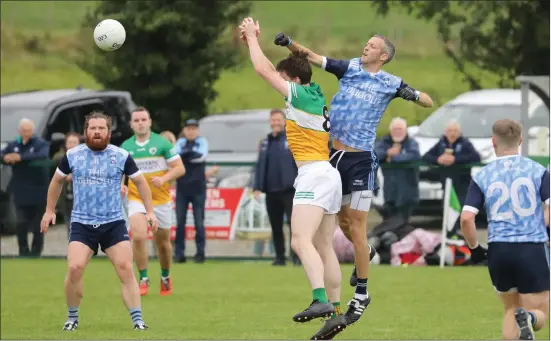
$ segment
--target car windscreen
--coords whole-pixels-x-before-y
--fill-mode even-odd
[[[30,119],[34,123],[35,127],[41,124],[45,116],[44,111],[39,108],[34,108],[14,107],[2,105],[0,115],[0,131],[1,135],[0,136],[2,141],[10,141],[15,139],[18,134],[18,128],[20,120],[24,118]]]
[[[520,106],[508,105],[503,106],[489,105],[462,105],[447,105],[440,108],[427,118],[419,127],[418,136],[429,137],[438,137],[443,134],[446,124],[451,121],[456,121],[461,127],[463,135],[470,138],[484,138],[492,135],[492,126],[497,120],[506,118],[516,120],[520,120]]]
[[[200,134],[208,140],[210,153],[232,152],[236,153],[249,152],[257,152],[260,142],[271,130],[268,121],[238,121],[233,120],[225,122],[221,121],[209,122],[203,122],[200,126]]]

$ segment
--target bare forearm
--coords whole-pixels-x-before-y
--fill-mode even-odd
[[[461,222],[461,230],[465,239],[470,248],[477,246],[478,242],[476,232],[476,227],[474,219],[462,219]]]
[[[258,40],[256,36],[247,36],[247,40],[251,59],[256,72],[260,73],[265,70],[275,71],[275,68],[271,62],[267,58],[264,54],[260,47]]]
[[[168,171],[162,178],[164,182],[169,182],[178,178],[184,175],[185,173],[185,169],[183,165],[180,167],[174,167],[169,169]]]
[[[55,212],[55,209],[57,201],[60,197],[63,186],[63,184],[58,182],[59,181],[52,180],[50,183],[48,190],[47,197],[47,202],[46,211],[53,212]]]
[[[152,194],[150,189],[149,186],[146,181],[144,181],[136,184],[140,197],[145,207],[147,215],[148,214],[152,214],[153,212]]]
[[[294,52],[298,52],[307,54],[308,61],[312,64],[320,68],[323,62],[323,57],[313,52],[309,49],[293,41],[287,48],[291,51]]]

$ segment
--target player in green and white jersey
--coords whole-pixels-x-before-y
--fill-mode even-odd
[[[172,200],[169,190],[169,182],[182,176],[185,172],[182,160],[171,143],[163,137],[151,131],[151,120],[149,112],[145,108],[141,107],[133,111],[131,118],[131,127],[136,134],[120,146],[128,151],[145,177],[151,189],[155,214],[159,221],[159,228],[154,237],[157,248],[159,260],[161,267],[161,295],[170,295],[172,291],[172,283],[169,273],[172,252],[170,241],[170,229],[172,225]],[[149,279],[147,271],[148,262],[147,237],[147,222],[145,218],[145,208],[135,185],[131,181],[128,187],[124,186],[122,190],[128,193],[128,213],[132,237],[133,251],[140,278],[140,294],[143,296],[147,294],[149,286]]]

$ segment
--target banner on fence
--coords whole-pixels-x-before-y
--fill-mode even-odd
[[[240,204],[246,194],[246,188],[208,188],[206,195],[204,224],[205,228],[205,235],[206,239],[232,240],[235,233],[233,232],[236,227],[237,218],[240,210]],[[188,208],[186,222],[186,240],[195,240],[195,226],[191,203]],[[175,188],[170,187],[173,204],[173,214],[172,219],[173,225],[171,228],[171,240],[175,240],[177,219],[176,212],[176,195]],[[150,240],[153,236],[150,229],[147,234]]]

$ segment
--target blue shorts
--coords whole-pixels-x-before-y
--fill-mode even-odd
[[[332,149],[330,153],[330,164],[339,171],[342,183],[342,194],[345,195],[358,191],[370,190],[373,191],[378,189],[377,180],[377,173],[379,165],[376,153],[371,151],[357,152],[347,152],[340,150]]]
[[[517,292],[521,294],[537,293],[550,290],[550,274],[548,249],[544,243],[517,243],[493,242],[488,244],[488,268],[493,286],[499,292]]]
[[[108,248],[117,244],[120,242],[130,240],[125,220],[117,220],[106,224],[94,225],[83,224],[76,222],[71,223],[69,234],[69,242],[76,241],[80,242],[86,245],[94,251],[95,256],[98,252],[98,246],[101,246],[102,251],[105,252]]]

